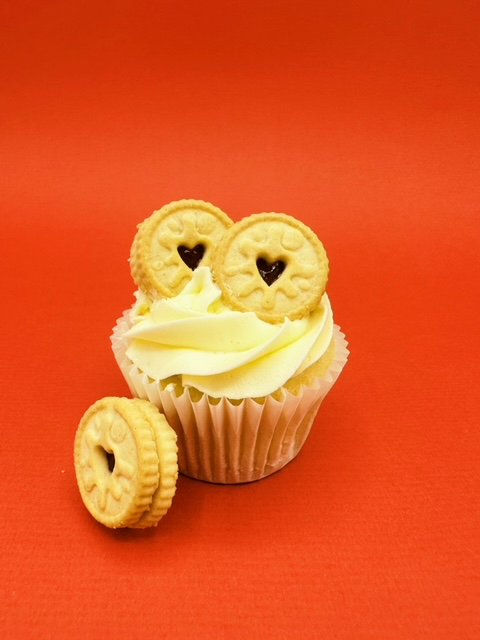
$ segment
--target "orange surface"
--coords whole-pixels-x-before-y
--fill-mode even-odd
[[[479,4],[475,2],[315,2],[278,0],[141,2],[3,2],[0,6],[0,161],[2,317],[0,486],[2,513],[0,532],[0,636],[7,638],[286,638],[463,639],[480,637],[478,324],[479,244]],[[156,531],[108,531],[88,516],[77,491],[72,460],[73,437],[81,414],[98,397],[129,393],[110,352],[109,335],[116,318],[134,299],[127,258],[137,223],[161,205],[184,196],[211,200],[237,220],[250,213],[269,210],[289,212],[313,227],[326,246],[332,265],[329,291],[337,321],[347,333],[353,355],[323,407],[308,441],[296,460],[275,476],[249,486],[212,486],[180,476],[173,507]]]

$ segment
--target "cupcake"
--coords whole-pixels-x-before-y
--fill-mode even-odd
[[[140,224],[131,250],[131,273],[138,288],[134,305],[119,318],[111,336],[114,355],[133,395],[155,404],[178,435],[178,469],[186,475],[209,482],[237,483],[254,481],[274,473],[296,457],[305,442],[322,401],[338,377],[349,356],[344,335],[334,321],[326,288],[328,277],[328,260],[322,243],[308,226],[286,214],[266,213],[252,215],[236,223],[217,207],[198,200],[182,200],[163,207]]]

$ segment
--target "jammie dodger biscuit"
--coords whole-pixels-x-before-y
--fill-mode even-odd
[[[264,213],[251,215],[229,228],[218,245],[212,267],[215,281],[221,289],[225,300],[233,308],[240,311],[254,311],[259,318],[270,323],[282,322],[287,317],[292,320],[305,316],[318,305],[326,288],[328,277],[328,259],[323,245],[311,229],[291,216],[274,213]]]
[[[131,249],[131,270],[133,278],[140,289],[152,298],[171,297],[179,294],[192,277],[192,271],[199,266],[210,266],[216,246],[226,231],[233,223],[225,213],[211,204],[197,200],[183,200],[167,204],[140,224]]]
[[[154,433],[141,408],[127,398],[106,397],[93,404],[85,413],[79,425],[75,439],[74,458],[78,485],[85,505],[93,517],[106,526],[111,528],[126,527],[136,522],[150,505],[159,482],[159,462]]]

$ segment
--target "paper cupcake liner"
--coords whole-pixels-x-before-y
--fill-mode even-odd
[[[128,340],[123,337],[130,326],[127,311],[117,322],[111,338],[113,352],[132,394],[137,397],[147,399],[158,407],[165,415],[178,437],[178,469],[184,474],[197,479],[218,483],[240,483],[258,480],[279,470],[296,456],[305,442],[322,401],[337,379],[346,363],[349,354],[345,337],[338,326],[334,325],[334,337],[336,345],[335,357],[328,371],[310,386],[303,386],[299,394],[295,395],[283,388],[280,401],[268,395],[264,402],[260,403],[250,398],[234,403],[225,398],[213,403],[205,394],[197,401],[193,402],[187,389],[178,396],[172,384],[163,389],[159,383],[151,381],[146,374],[139,370],[126,355]]]

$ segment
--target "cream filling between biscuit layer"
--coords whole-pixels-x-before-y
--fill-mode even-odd
[[[200,267],[193,272],[192,279],[177,297],[152,301],[141,292],[136,292],[137,301],[130,313],[131,329],[124,335],[130,342],[126,354],[139,369],[155,380],[161,380],[174,375],[181,375],[183,386],[192,386],[213,397],[227,397],[234,399],[265,396],[283,386],[288,379],[300,373],[322,356],[330,344],[333,333],[333,318],[329,298],[325,293],[319,306],[305,318],[292,321],[287,318],[280,324],[270,324],[259,319],[254,312],[233,311],[223,303],[221,291],[214,282],[209,267]]]

